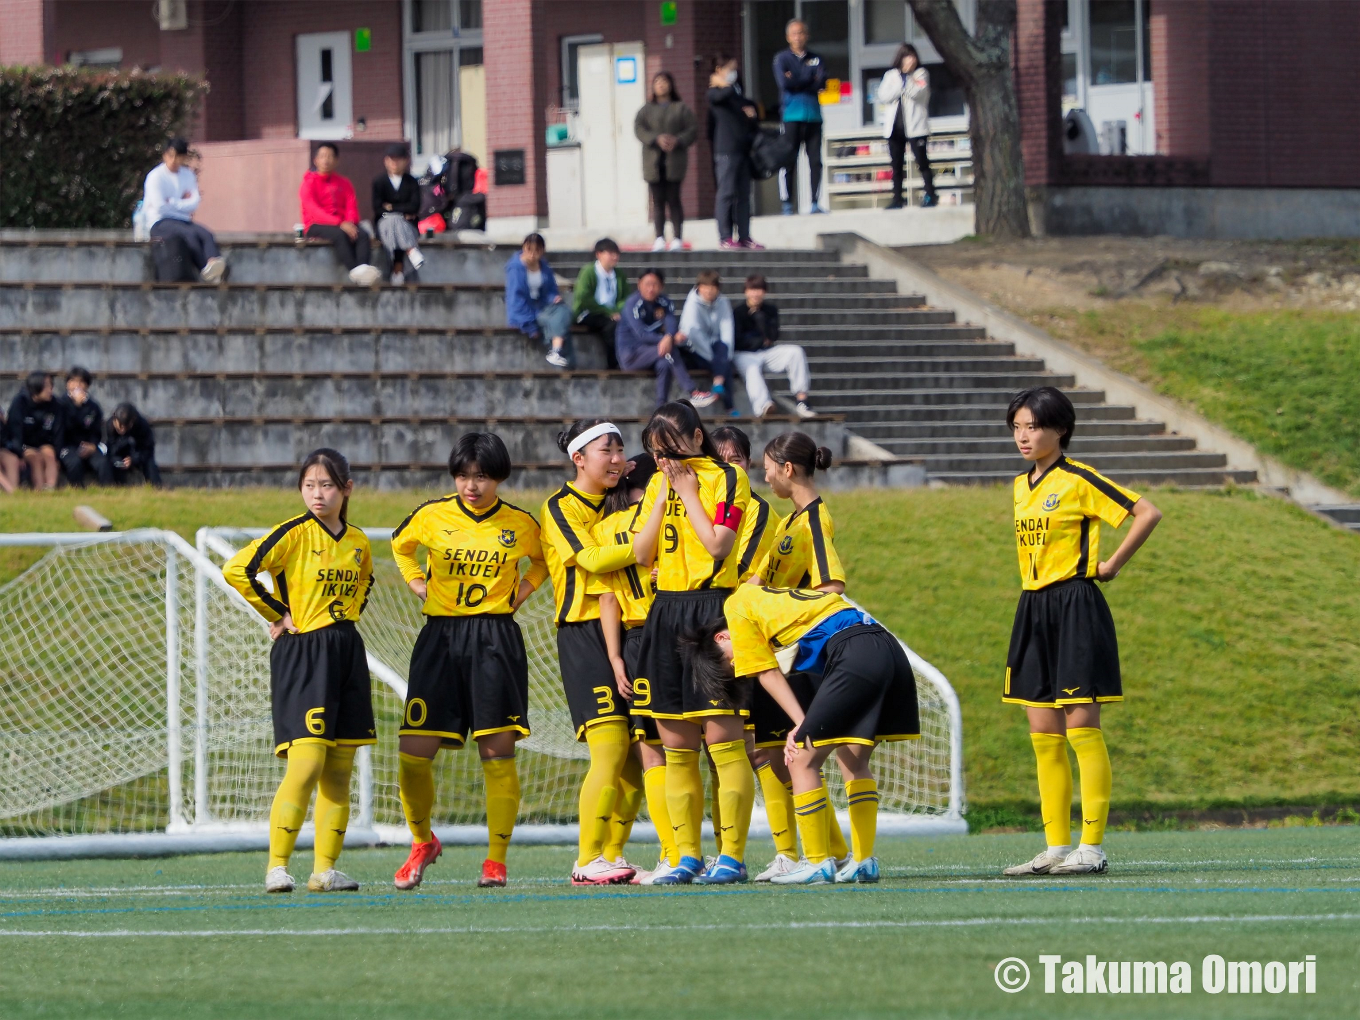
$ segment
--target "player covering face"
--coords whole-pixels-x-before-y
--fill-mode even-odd
[[[348,524],[348,503],[353,487],[347,460],[333,449],[319,449],[305,459],[298,480],[306,513],[278,525],[233,556],[223,567],[224,578],[269,622],[271,697],[276,755],[287,759],[287,769],[271,806],[269,855],[265,887],[271,893],[292,892],[296,882],[286,869],[315,790],[315,866],[306,886],[313,892],[358,890],[358,883],[334,868],[342,848],[350,811],[350,777],[357,747],[377,742],[365,646],[356,625],[368,599],[373,580],[372,556],[366,535]]]

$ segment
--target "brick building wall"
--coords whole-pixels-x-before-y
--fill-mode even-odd
[[[1175,156],[1208,158],[1211,146],[1209,89],[1210,33],[1209,9],[1205,4],[1152,0],[1150,20],[1151,44],[1151,67],[1153,82],[1157,152]]]
[[[51,16],[51,0],[7,0],[3,10],[3,25],[0,29],[0,65],[38,65],[50,60],[53,55],[45,52],[45,43],[48,33],[46,22]]]
[[[1061,77],[1060,24],[1053,0],[1018,0],[1016,28],[1013,50],[1016,96],[1021,128],[1025,183],[1030,189],[1056,183],[1061,171],[1062,137],[1053,125],[1054,111],[1061,111]]]
[[[123,50],[122,68],[134,67],[178,69],[164,64],[161,53],[161,32],[151,4],[142,0],[62,0],[50,4],[52,14],[45,59],[52,62],[66,62],[71,52],[116,47]],[[7,10],[5,21],[7,35],[9,16]]]

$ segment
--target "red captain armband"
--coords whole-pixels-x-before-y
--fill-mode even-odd
[[[743,513],[740,507],[726,503],[718,503],[715,508],[713,522],[714,526],[723,526],[735,532],[739,531]]]

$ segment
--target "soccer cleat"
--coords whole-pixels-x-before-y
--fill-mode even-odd
[[[666,250],[667,246],[666,240],[663,236],[655,239],[651,248],[651,252],[661,252]]]
[[[1108,861],[1101,847],[1082,844],[1069,854],[1060,862],[1050,868],[1049,875],[1098,874],[1106,872],[1108,868]]]
[[[323,892],[356,891],[360,888],[359,883],[333,867],[321,873],[311,873],[306,886],[310,892]]]
[[[795,414],[801,419],[805,420],[815,418],[818,416],[816,411],[812,409],[806,401],[797,401],[795,408]]]
[[[394,877],[394,884],[397,889],[404,890],[414,889],[422,883],[424,870],[438,859],[442,852],[442,845],[437,836],[433,836],[429,842],[413,842],[408,859],[396,873]]]
[[[703,869],[703,863],[700,859],[689,856],[682,856],[678,865],[670,870],[667,874],[654,876],[651,885],[661,885],[690,884]]]
[[[648,886],[656,884],[663,884],[659,880],[664,878],[674,870],[665,858],[662,858],[655,869],[648,871],[641,871],[636,874],[633,881],[640,885]]]
[[[484,888],[489,887],[504,887],[507,883],[507,870],[505,864],[488,859],[483,862],[481,873],[477,883],[478,887]]]
[[[696,390],[690,394],[690,400],[695,408],[705,408],[717,402],[719,398],[715,393]]]
[[[695,877],[694,883],[704,885],[716,885],[742,883],[748,881],[748,873],[744,864],[727,855],[722,855],[702,873]]]
[[[203,282],[215,284],[221,281],[226,271],[226,264],[224,259],[220,257],[209,258],[199,274]]]
[[[876,857],[870,857],[861,862],[855,861],[853,857],[849,857],[844,865],[835,874],[835,883],[853,883],[857,882],[867,884],[877,883],[880,877],[878,861]]]
[[[277,866],[268,870],[265,881],[265,893],[281,893],[292,892],[295,888],[295,879],[288,872],[285,866]]]
[[[814,864],[805,860],[800,863],[799,867],[787,874],[775,877],[771,879],[772,884],[787,885],[798,885],[833,884],[836,876],[835,860],[829,858],[819,863]]]
[[[361,264],[349,271],[349,278],[352,283],[361,286],[372,286],[381,280],[381,270],[371,265]]]
[[[560,369],[566,369],[569,364],[565,356],[557,350],[550,350],[545,357],[545,360],[551,365]]]
[[[575,885],[594,885],[627,884],[634,874],[634,869],[629,866],[621,866],[615,862],[607,861],[601,856],[585,865],[577,865],[572,868],[571,883]]]
[[[1043,851],[1030,861],[1023,864],[1004,869],[1003,876],[1008,877],[1020,877],[1043,876],[1051,873],[1053,868],[1062,862],[1068,853],[1062,848],[1056,848],[1061,851],[1056,854],[1050,852],[1053,847]]]
[[[616,866],[628,869],[633,872],[632,877],[628,880],[627,884],[637,885],[642,884],[642,878],[649,873],[645,870],[630,864],[621,854],[614,862]]]
[[[799,862],[790,856],[778,854],[768,867],[754,878],[753,882],[769,882],[777,875],[788,874],[799,867]]]
[[[668,251],[674,252],[685,251],[685,245],[682,239],[676,236],[670,243],[667,248]]]

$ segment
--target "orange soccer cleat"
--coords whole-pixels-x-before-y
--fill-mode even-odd
[[[426,868],[435,862],[442,853],[442,846],[438,838],[432,834],[430,842],[413,842],[408,859],[396,873],[394,879],[394,886],[400,890],[411,890],[420,885]]]
[[[505,864],[488,859],[483,862],[481,875],[477,883],[479,887],[504,887],[507,882],[507,872]]]

